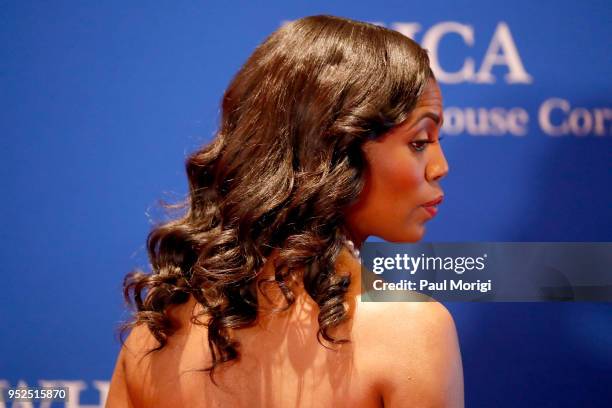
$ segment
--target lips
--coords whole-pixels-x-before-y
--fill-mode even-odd
[[[437,207],[436,206],[440,204],[443,200],[443,195],[442,195],[437,198],[433,200],[422,205],[423,209],[432,217],[436,215],[438,211]]]
[[[435,206],[439,204],[443,201],[443,195],[442,195],[437,198],[433,200],[422,205],[422,206],[427,207]]]

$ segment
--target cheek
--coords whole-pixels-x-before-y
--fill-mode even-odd
[[[400,152],[394,155],[391,155],[384,160],[379,160],[380,166],[373,168],[372,175],[373,188],[380,193],[379,198],[391,205],[402,205],[403,208],[410,207],[417,201],[416,193],[424,179],[424,168],[418,160],[408,152]]]
[[[422,226],[418,219],[419,214],[417,210],[422,201],[419,192],[425,183],[425,170],[424,161],[410,151],[408,147],[402,146],[395,149],[388,148],[382,149],[374,154],[371,150],[366,157],[368,161],[368,168],[364,174],[366,183],[359,202],[348,210],[348,221],[353,229],[363,236],[375,235],[391,242],[416,242],[423,236]]]

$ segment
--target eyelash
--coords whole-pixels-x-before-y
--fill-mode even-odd
[[[426,147],[425,145],[430,144],[436,143],[436,141],[425,140],[421,140],[419,141],[415,141],[410,143],[413,148],[416,152],[422,152],[424,151]],[[415,145],[416,144],[423,144],[423,146],[420,148],[416,148]],[[437,141],[439,141],[438,142],[444,138],[445,137],[439,137]]]

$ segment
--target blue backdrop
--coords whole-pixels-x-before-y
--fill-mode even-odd
[[[174,201],[188,191],[183,165],[186,154],[211,139],[217,126],[220,98],[231,77],[259,43],[285,20],[325,13],[378,23],[408,34],[431,51],[445,100],[445,151],[451,170],[443,185],[447,197],[437,218],[429,224],[426,241],[612,241],[612,152],[611,7],[607,1],[501,1],[433,0],[426,2],[342,0],[332,3],[319,1],[250,3],[177,1],[142,4],[123,2],[3,2],[0,11],[0,120],[2,164],[0,254],[2,265],[0,387],[60,383],[72,387],[72,406],[102,404],[119,347],[113,331],[125,317],[120,292],[122,276],[134,266],[146,267],[145,239],[151,223],[162,215],[154,206],[159,198]],[[463,356],[467,407],[604,407],[612,400],[612,304],[448,304],[457,324]]]

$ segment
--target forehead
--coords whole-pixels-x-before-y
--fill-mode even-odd
[[[426,84],[424,88],[422,93],[417,102],[417,106],[430,105],[435,105],[441,108],[442,104],[442,97],[440,89],[438,83],[434,79],[430,78]]]
[[[438,116],[442,117],[442,97],[440,89],[436,81],[432,79],[430,79],[424,88],[422,93],[417,102],[413,111],[410,116],[413,116],[421,111],[430,111]]]
[[[427,117],[431,118],[436,124],[441,126],[443,119],[443,108],[441,91],[436,81],[431,78],[427,83],[413,110],[410,113],[406,119],[400,126],[403,128],[409,128],[424,118]]]

